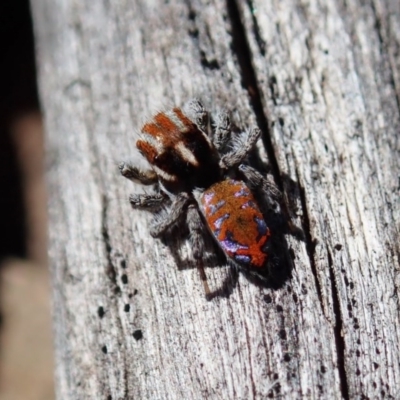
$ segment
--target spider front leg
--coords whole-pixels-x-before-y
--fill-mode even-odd
[[[118,166],[122,176],[134,182],[143,184],[144,185],[150,185],[154,184],[158,182],[158,178],[156,172],[152,170],[141,170],[138,168],[126,163],[122,163]]]
[[[191,247],[192,247],[193,256],[197,262],[197,265],[203,285],[206,297],[209,298],[211,293],[208,285],[207,278],[205,273],[203,261],[204,253],[204,233],[205,229],[203,221],[201,219],[198,209],[193,205],[189,205],[187,212],[187,217],[186,219],[189,230]]]
[[[231,135],[231,123],[228,111],[224,109],[215,116],[213,142],[213,143],[218,151],[224,150],[223,149],[230,139]]]
[[[232,141],[232,149],[227,153],[222,156],[220,160],[220,167],[225,170],[233,168],[241,164],[246,157],[252,149],[255,144],[261,135],[261,131],[257,128],[254,128],[249,131],[245,132],[240,135],[235,137]]]
[[[174,198],[171,204],[168,212],[161,212],[158,216],[157,214],[151,224],[150,231],[150,235],[155,238],[161,236],[169,228],[175,224],[178,220],[184,213],[187,207],[191,200],[188,193],[181,193]]]
[[[183,112],[191,118],[202,131],[208,134],[208,114],[203,105],[197,98],[195,98],[185,103],[183,107]]]

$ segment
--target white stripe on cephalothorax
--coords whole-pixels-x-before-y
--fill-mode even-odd
[[[181,133],[184,134],[190,132],[190,127],[186,126],[181,120],[175,113],[173,110],[164,113],[178,128]],[[210,148],[212,147],[212,143],[208,135],[196,124],[195,124],[192,119],[188,116],[181,109],[181,111],[185,116],[187,118],[192,122],[194,123],[198,130],[208,144]]]
[[[189,129],[181,120],[175,113],[173,110],[169,110],[171,111],[166,111],[164,114],[176,125],[178,129],[181,133],[185,133],[188,132]]]
[[[142,135],[142,140],[146,141],[148,143],[153,147],[154,147],[159,155],[163,153],[165,150],[165,148],[162,142],[162,141],[157,138],[146,132],[142,132],[141,137]]]
[[[173,182],[177,180],[177,177],[166,172],[160,168],[155,165],[152,165],[153,168],[156,173],[163,179],[170,182]]]
[[[199,166],[199,163],[192,151],[185,146],[184,142],[180,141],[175,145],[175,150],[180,153],[181,157],[182,155],[183,160],[195,166]]]

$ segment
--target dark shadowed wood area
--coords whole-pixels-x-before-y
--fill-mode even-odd
[[[46,118],[51,261],[53,284],[58,399],[314,399],[400,398],[399,230],[400,142],[400,3],[396,0],[312,0],[246,1],[156,0],[79,2],[70,0],[32,0],[42,103]],[[208,261],[206,271],[215,298],[207,302],[198,273],[186,251],[151,238],[148,233],[149,214],[130,210],[128,195],[145,189],[120,178],[117,165],[122,159],[144,164],[134,145],[141,125],[156,109],[179,104],[196,95],[212,110],[228,106],[238,127],[259,126],[264,134],[251,161],[263,174],[269,171],[285,194],[284,213],[298,229],[295,235],[285,223],[275,224],[275,246],[270,283],[263,288],[220,262]]]

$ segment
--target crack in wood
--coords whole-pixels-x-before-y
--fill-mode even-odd
[[[101,217],[102,235],[103,240],[105,248],[107,261],[108,262],[107,269],[107,274],[111,281],[113,286],[113,291],[115,295],[121,295],[121,289],[117,282],[117,268],[112,259],[112,251],[113,251],[111,243],[110,236],[108,229],[107,218],[109,203],[108,199],[103,193],[102,198],[102,213]],[[123,360],[124,366],[122,369],[122,378],[124,387],[124,391],[123,398],[128,398],[129,391],[128,378],[128,374],[127,361],[125,356],[123,356]],[[120,317],[115,319],[118,325],[118,331],[123,332],[123,324]],[[114,299],[114,306],[117,311],[118,305],[116,299]],[[122,354],[126,354],[123,351]]]
[[[109,203],[107,198],[104,194],[102,197],[102,209],[101,224],[102,228],[101,232],[103,241],[105,247],[105,251],[107,260],[107,274],[111,281],[113,285],[113,290],[115,294],[118,294],[122,291],[117,283],[117,269],[113,262],[111,254],[112,252],[112,248],[110,240],[110,236],[108,231],[107,216],[107,212]]]
[[[261,31],[259,24],[256,17],[256,8],[255,8],[252,0],[248,0],[247,3],[251,13],[251,18],[253,26],[252,30],[257,44],[261,55],[264,57],[266,54],[266,47],[267,45],[264,39],[262,38]]]
[[[318,277],[316,265],[315,260],[315,250],[317,242],[312,239],[309,215],[308,216],[307,202],[304,188],[299,184],[299,194],[303,217],[302,220],[302,224],[306,248],[310,264],[311,270],[313,275],[318,298],[323,312],[325,315],[325,310],[322,298],[322,292],[320,283]],[[299,183],[299,174],[296,168],[296,179]]]
[[[262,132],[262,140],[267,153],[270,164],[271,171],[278,186],[281,191],[283,190],[283,185],[279,166],[277,160],[272,142],[268,119],[263,108],[261,92],[258,85],[255,71],[252,62],[252,56],[250,47],[246,36],[246,32],[241,19],[239,9],[236,1],[231,1],[227,0],[227,6],[228,14],[232,27],[232,39],[231,50],[236,56],[238,61],[241,78],[242,87],[247,90],[250,100],[250,104],[254,112],[258,125]]]
[[[332,257],[330,252],[327,247],[328,262],[332,296],[333,308],[335,319],[334,333],[336,349],[338,369],[340,382],[340,386],[341,392],[343,399],[349,399],[349,390],[346,371],[345,368],[345,342],[342,333],[343,322],[342,322],[339,299],[339,295],[337,286],[334,278],[333,263]]]
[[[299,195],[302,211],[303,218],[302,216],[303,237],[306,245],[306,249],[310,264],[312,274],[313,274],[318,299],[323,313],[326,316],[321,287],[318,277],[316,265],[315,260],[315,250],[317,241],[312,239],[310,224],[310,219],[308,213],[307,205],[307,201],[304,188],[298,183]],[[296,167],[296,180],[300,183],[300,177],[298,171]]]

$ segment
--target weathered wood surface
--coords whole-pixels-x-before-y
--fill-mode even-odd
[[[69,0],[32,0],[37,43],[42,103],[46,117],[50,224],[50,253],[53,275],[58,399],[144,399],[385,398],[400,398],[399,306],[399,192],[400,6],[398,0],[254,1],[150,1],[76,2]],[[240,126],[259,125],[265,136],[258,146],[264,160],[267,153],[276,182],[283,187],[292,221],[304,231],[304,239],[285,233],[286,244],[293,259],[292,266],[282,254],[290,274],[273,288],[261,288],[241,275],[227,297],[219,296],[207,302],[195,268],[178,268],[169,248],[148,236],[149,215],[131,210],[126,197],[143,189],[119,178],[117,161],[140,159],[133,146],[140,124],[161,105],[180,104],[196,94],[212,109],[227,105]],[[218,289],[230,274],[228,267],[206,268],[212,289]]]

